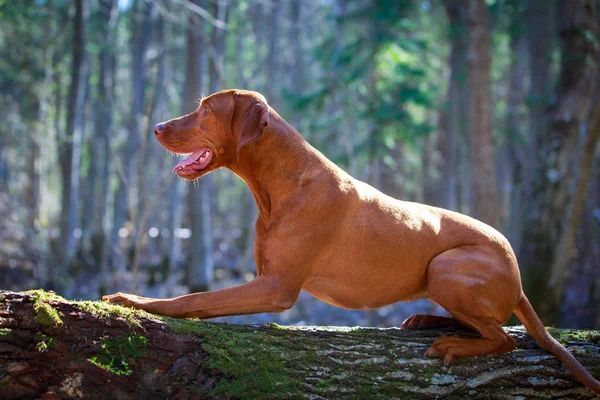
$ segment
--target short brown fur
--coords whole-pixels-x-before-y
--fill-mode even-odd
[[[179,172],[180,177],[192,180],[220,167],[229,168],[248,184],[255,198],[260,212],[256,222],[255,257],[258,273],[254,281],[232,288],[187,295],[171,299],[154,299],[119,293],[103,299],[158,314],[184,318],[191,317],[207,318],[231,315],[284,311],[293,306],[301,289],[330,304],[349,309],[371,309],[402,301],[427,298],[444,307],[454,318],[415,315],[403,323],[403,328],[462,325],[480,332],[481,338],[440,337],[425,354],[441,357],[445,365],[455,358],[508,352],[515,348],[515,342],[501,327],[514,311],[540,346],[556,355],[577,378],[596,393],[600,393],[600,385],[574,357],[548,334],[523,292],[516,257],[506,238],[490,226],[462,214],[421,204],[397,200],[352,177],[335,165],[303,139],[301,135],[275,112],[260,93],[229,89],[203,99],[197,111],[156,126],[157,139],[164,147],[176,153],[189,153],[205,148],[212,152],[213,158],[203,170],[192,173]]]

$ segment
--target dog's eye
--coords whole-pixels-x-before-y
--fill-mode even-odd
[[[205,106],[204,108],[203,106],[202,113],[204,115],[206,115],[211,113],[211,109],[207,106]]]

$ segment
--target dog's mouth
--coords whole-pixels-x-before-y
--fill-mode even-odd
[[[192,153],[184,159],[179,162],[173,169],[172,172],[176,173],[179,175],[188,175],[196,173],[201,170],[207,167],[212,159],[212,152],[208,149],[202,149]]]

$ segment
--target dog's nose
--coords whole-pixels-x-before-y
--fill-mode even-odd
[[[165,124],[163,123],[159,123],[154,127],[154,131],[155,135],[159,135],[159,134],[163,133],[165,126]]]

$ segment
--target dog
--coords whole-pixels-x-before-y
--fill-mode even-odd
[[[457,358],[511,352],[517,344],[501,327],[514,312],[541,348],[554,354],[583,384],[600,394],[600,384],[565,348],[549,335],[523,291],[516,257],[507,239],[493,228],[473,218],[447,210],[392,198],[347,174],[313,147],[269,105],[260,93],[242,90],[225,90],[204,98],[193,113],[155,125],[155,136],[162,146],[174,153],[190,155],[178,163],[172,171],[184,179],[194,180],[218,168],[229,168],[249,185],[258,207],[254,253],[258,276],[251,282],[235,287],[165,299],[155,299],[120,293],[102,297],[106,301],[145,310],[152,313],[180,318],[205,318],[267,312],[281,312],[293,306],[302,289],[317,298],[341,308],[369,310],[401,301],[429,299],[446,309],[453,318],[415,314],[402,324],[402,328],[412,329],[463,325],[480,333],[481,338],[463,338],[448,336],[438,338],[426,352],[426,356],[441,357],[444,366]]]

